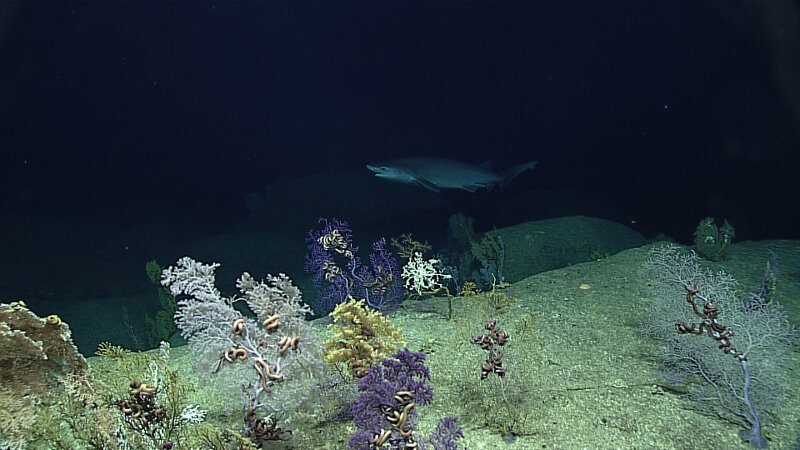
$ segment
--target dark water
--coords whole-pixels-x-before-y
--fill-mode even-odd
[[[410,231],[446,247],[446,218],[458,211],[474,218],[479,231],[540,219],[577,215],[605,218],[628,225],[648,238],[662,234],[687,243],[699,219],[710,216],[731,221],[739,239],[797,238],[796,204],[800,105],[800,37],[797,8],[792,3],[505,3],[501,5],[474,3],[151,3],[21,2],[0,5],[0,124],[4,279],[0,283],[2,298],[35,298],[68,316],[63,298],[130,296],[147,288],[142,265],[153,257],[167,263],[186,251],[186,243],[208,236],[258,230],[283,243],[286,254],[252,255],[249,262],[267,270],[301,273],[304,234],[320,216],[338,216],[350,221],[366,241]],[[427,154],[477,164],[490,159],[497,170],[537,159],[540,165],[499,192],[432,191],[374,179],[364,166],[373,161]]]
[[[706,216],[733,224],[737,241],[800,239],[797,213],[800,161],[800,6],[795,2],[663,2],[351,2],[0,2],[0,303],[22,300],[41,317],[54,313],[70,324],[79,350],[89,356],[103,340],[136,349],[147,349],[148,321],[160,308],[158,289],[147,277],[144,264],[153,260],[166,267],[188,253],[201,261],[221,261],[218,284],[231,290],[239,273],[288,273],[313,302],[315,289],[304,270],[305,236],[321,216],[348,220],[365,261],[372,241],[411,233],[444,256],[459,244],[448,222],[456,213],[472,218],[476,234],[537,221],[533,229],[550,229],[550,260],[528,265],[513,279],[593,259],[658,238],[691,245],[696,225]],[[538,161],[538,166],[491,190],[431,189],[379,179],[366,169],[367,164],[414,156],[432,156],[477,166],[489,160],[495,175],[517,164]],[[552,221],[574,216],[604,219],[572,219],[571,236]],[[781,265],[780,274],[796,281],[800,266]],[[459,177],[457,166],[443,165],[436,174]],[[769,260],[767,248],[751,258]]]

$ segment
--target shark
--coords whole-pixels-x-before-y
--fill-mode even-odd
[[[422,156],[423,157],[411,157],[373,163],[366,166],[376,177],[395,182],[421,186],[438,193],[443,189],[460,189],[473,192],[483,188],[490,190],[496,186],[503,188],[521,173],[535,168],[538,161],[529,162],[510,167],[501,173],[497,173],[491,170],[491,165],[488,161],[478,166],[460,161],[442,158]]]

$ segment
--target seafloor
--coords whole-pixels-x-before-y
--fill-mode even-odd
[[[426,353],[435,394],[433,404],[419,409],[421,434],[431,432],[440,417],[457,416],[464,430],[467,449],[643,449],[750,448],[736,436],[740,427],[690,403],[682,390],[659,379],[655,345],[639,328],[654,299],[639,271],[651,246],[637,233],[615,223],[580,216],[526,223],[500,230],[509,249],[506,262],[513,301],[493,306],[484,295],[453,299],[453,317],[448,317],[448,300],[442,297],[408,301],[389,318],[403,330],[409,349]],[[141,316],[155,307],[154,292],[124,284],[109,292],[85,282],[73,286],[60,270],[57,258],[38,265],[37,273],[17,274],[31,282],[46,276],[54,277],[26,302],[40,317],[56,311],[71,326],[76,343],[85,354],[91,354],[101,340],[132,348],[142,335]],[[190,254],[199,259],[221,261],[224,267],[217,284],[232,287],[237,271],[278,272],[274,267],[289,254],[302,258],[302,233],[294,243],[263,230],[244,228],[234,234],[189,238],[175,230],[180,239],[158,241],[174,257]],[[737,278],[743,290],[759,285],[772,250],[782,266],[776,298],[785,308],[792,323],[800,327],[800,243],[793,241],[735,242],[723,263],[709,263],[709,267],[723,269]],[[504,440],[495,427],[504,415],[495,380],[481,381],[479,375],[484,353],[469,342],[489,316],[509,330],[508,382],[517,419],[515,439]],[[242,423],[238,404],[232,405],[206,380],[186,346],[173,345],[170,364],[188,378],[196,377],[197,389],[188,400],[208,411],[207,421],[235,429]],[[800,355],[795,345],[784,365],[792,369],[782,373],[789,401],[770,417],[765,432],[772,448],[795,448],[800,407]],[[292,420],[292,439],[275,447],[343,450],[354,428],[351,422],[330,420],[325,415],[306,415]],[[122,255],[132,251],[142,255],[120,268],[103,267],[104,255],[72,255],[77,266],[85,262],[84,276],[107,288],[103,271],[131,271],[142,276],[147,253],[135,247],[140,244],[113,233],[106,237]],[[330,320],[322,317],[314,322],[323,335]],[[531,319],[532,326],[515,336],[522,319]],[[3,295],[10,296],[17,279],[3,284]],[[595,251],[611,254],[593,262],[587,257]],[[300,272],[294,275],[304,290],[311,288]],[[65,247],[63,259],[69,258],[68,245],[54,238],[51,244]],[[69,304],[59,303],[57,297],[74,299]],[[96,364],[98,357],[89,357],[89,364]]]
[[[479,381],[481,350],[464,342],[466,336],[456,323],[447,320],[447,301],[440,298],[411,303],[390,317],[402,329],[410,349],[427,353],[435,394],[434,402],[420,412],[420,430],[431,431],[440,417],[455,415],[462,418],[467,449],[646,449],[751,448],[737,437],[739,426],[701,412],[658,377],[653,343],[643,336],[638,326],[653,299],[648,293],[646,281],[636,274],[646,258],[649,245],[624,251],[595,262],[587,262],[534,275],[511,285],[517,300],[505,313],[495,315],[500,323],[508,323],[532,313],[536,318],[533,334],[521,345],[528,364],[514,369],[526,371],[525,400],[518,414],[525,419],[514,443],[507,443],[483,422],[486,412],[481,410],[482,396],[498,395]],[[746,285],[755,285],[763,275],[764,255],[772,248],[787,265],[800,262],[800,244],[790,241],[743,242],[733,246],[723,267]],[[789,366],[795,369],[784,374],[789,401],[765,431],[772,449],[794,448],[800,407],[800,378],[795,374],[800,366],[800,356],[796,348],[790,354]],[[311,421],[295,431],[296,448],[343,450],[354,429],[353,424]],[[785,276],[779,294],[795,326],[800,322],[800,302],[787,300],[800,298],[800,280]],[[185,347],[173,349],[174,363],[182,372],[193,373],[193,358]],[[455,300],[456,317],[467,301],[487,301],[483,298]],[[474,361],[474,371],[464,374],[464,359]],[[590,285],[591,289],[580,289],[581,284]]]

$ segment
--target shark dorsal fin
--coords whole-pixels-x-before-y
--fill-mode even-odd
[[[491,160],[487,160],[482,163],[481,163],[479,167],[486,170],[491,170]]]

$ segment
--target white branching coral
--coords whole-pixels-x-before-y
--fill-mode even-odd
[[[171,294],[180,298],[175,316],[175,322],[182,335],[189,343],[191,350],[197,354],[204,355],[210,353],[217,354],[230,346],[238,344],[238,338],[230,333],[231,322],[242,317],[241,313],[234,308],[231,299],[223,297],[214,285],[215,277],[215,269],[219,267],[219,263],[203,264],[186,256],[178,260],[176,266],[165,269],[162,274],[161,284],[169,288]]]
[[[304,316],[313,314],[310,307],[302,301],[301,292],[285,274],[273,275],[267,275],[264,281],[255,280],[249,273],[244,272],[237,281],[237,285],[249,307],[257,316],[262,321],[277,314],[282,318],[281,328],[285,330],[297,331],[299,326],[305,323]]]
[[[403,268],[401,276],[405,281],[405,286],[407,290],[415,292],[418,296],[427,293],[434,292],[440,289],[444,288],[443,281],[452,277],[443,273],[440,268],[440,261],[436,259],[432,259],[424,260],[421,253],[415,252],[413,257],[409,260]]]
[[[199,301],[215,301],[220,298],[220,293],[214,285],[216,268],[221,265],[218,263],[206,264],[198,262],[187,256],[179,259],[174,267],[170,266],[162,272],[161,284],[169,288],[172,295],[176,296],[180,294],[184,294],[190,296]]]
[[[203,422],[208,411],[202,410],[196,405],[188,404],[181,412],[180,417],[182,421],[188,424],[195,424]]]
[[[311,308],[302,301],[301,293],[286,275],[267,275],[264,280],[256,280],[248,273],[244,272],[236,282],[241,295],[231,298],[224,297],[215,286],[215,270],[220,264],[205,264],[184,256],[173,266],[163,271],[161,281],[178,299],[178,308],[175,314],[176,325],[194,353],[201,355],[212,355],[218,362],[215,372],[244,361],[251,367],[249,387],[251,392],[245,414],[245,427],[243,434],[257,442],[276,438],[273,420],[258,418],[256,413],[262,409],[271,412],[290,412],[303,406],[312,391],[303,387],[323,370],[322,346],[304,316],[312,314]],[[245,316],[233,306],[236,301],[243,301],[256,317]]]

